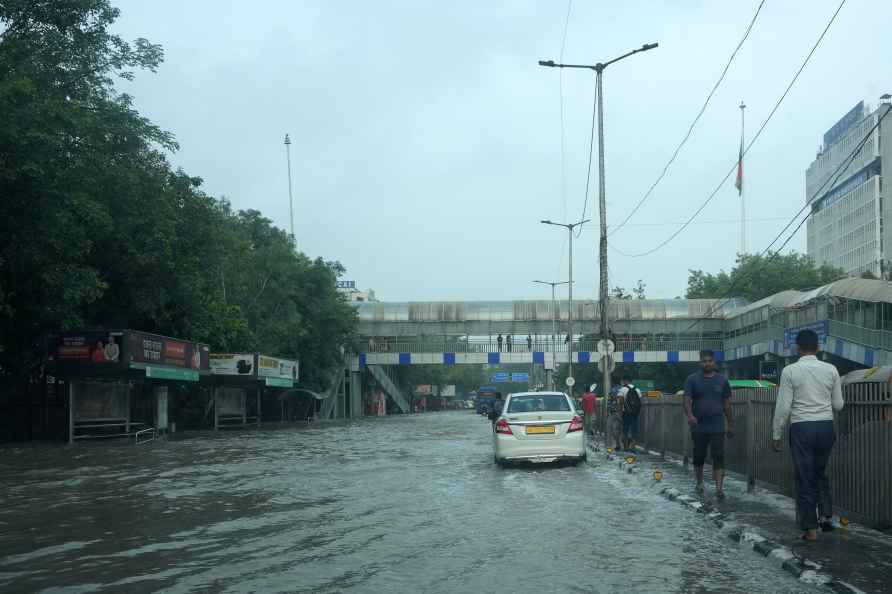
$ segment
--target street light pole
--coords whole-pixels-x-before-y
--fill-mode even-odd
[[[606,196],[605,171],[603,119],[603,102],[602,79],[603,71],[610,65],[634,54],[650,50],[658,47],[658,43],[650,43],[606,62],[589,65],[565,64],[556,63],[552,60],[538,62],[540,66],[562,68],[586,69],[596,71],[596,85],[598,120],[599,178],[599,204],[600,226],[599,257],[600,275],[599,299],[600,315],[600,332],[603,340],[610,340],[608,325],[608,289],[607,244]],[[605,357],[603,364],[603,386],[605,397],[610,392],[610,368]]]
[[[549,225],[563,227],[567,229],[569,234],[569,264],[568,287],[569,291],[568,298],[568,377],[572,377],[573,330],[573,295],[572,291],[573,283],[573,235],[574,229],[590,221],[590,218],[573,223],[556,223],[549,220],[542,220],[541,223]],[[570,398],[573,398],[573,387],[568,385]]]
[[[555,347],[556,325],[557,316],[555,292],[555,287],[560,285],[569,284],[569,281],[552,282],[539,280],[533,280],[534,283],[549,285],[551,288],[552,310],[552,358],[554,361]]]
[[[284,140],[284,144],[286,148],[286,153],[288,177],[288,190],[289,198],[290,220],[290,231],[292,246],[295,247],[294,222],[292,184],[290,150],[291,143],[290,136],[286,133]]]

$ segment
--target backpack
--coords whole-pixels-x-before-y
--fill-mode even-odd
[[[625,397],[624,408],[625,412],[633,416],[639,414],[641,407],[640,395],[636,387],[630,387]]]

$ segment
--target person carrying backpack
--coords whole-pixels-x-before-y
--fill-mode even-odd
[[[625,451],[633,451],[638,436],[639,424],[639,417],[641,409],[641,400],[640,393],[636,387],[632,384],[629,378],[625,377],[621,380],[623,387],[620,392],[623,402],[623,443]]]

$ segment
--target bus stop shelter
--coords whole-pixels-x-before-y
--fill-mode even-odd
[[[209,349],[207,345],[133,330],[86,330],[69,332],[49,337],[47,371],[66,382],[69,443],[84,439],[115,437],[153,438],[157,433],[166,433],[170,427],[168,393],[171,385],[196,383],[209,368]]]
[[[278,404],[281,421],[285,418],[286,401],[281,396],[291,391],[298,379],[299,369],[298,362],[256,353],[210,353],[210,374],[206,380],[211,385],[214,416],[214,429],[236,426],[245,426],[253,422],[259,427],[264,417],[264,405]]]

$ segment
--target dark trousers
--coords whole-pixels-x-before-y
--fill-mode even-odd
[[[826,474],[826,467],[830,457],[835,439],[833,421],[820,421],[800,422],[790,425],[790,444],[794,466],[797,504],[800,526],[803,530],[816,529],[818,525],[816,511],[823,517],[832,515],[832,500],[829,480]]]

